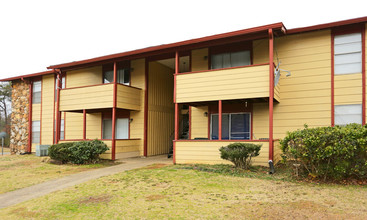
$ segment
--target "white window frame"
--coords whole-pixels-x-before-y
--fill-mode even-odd
[[[38,144],[40,143],[41,135],[41,125],[40,120],[36,120],[38,121],[32,121],[32,143],[37,143],[35,144],[39,143]],[[38,140],[34,140],[37,139],[33,136],[38,133]],[[36,125],[37,123],[38,125],[37,124],[38,129],[37,130],[35,129]]]
[[[340,75],[349,74],[362,73],[362,32],[357,32],[353,33],[338,35],[334,35],[334,75]]]
[[[229,124],[228,122],[229,130],[229,139],[227,140],[251,140],[251,112],[238,112],[234,113],[222,113],[222,117],[224,115],[229,115]],[[231,136],[231,115],[233,115],[234,114],[248,114],[249,116],[249,139],[232,139]],[[214,115],[220,115],[217,113],[215,113],[210,115],[210,140],[213,140],[212,137],[212,132],[213,126],[212,128],[213,118]],[[218,133],[219,131],[219,126],[218,124]],[[218,116],[218,120],[219,120],[219,116]],[[215,140],[217,140],[217,139],[213,139]]]
[[[42,81],[40,80],[36,81],[33,82],[32,93],[32,104],[40,104],[42,99]],[[37,98],[36,100],[36,96],[37,94]]]

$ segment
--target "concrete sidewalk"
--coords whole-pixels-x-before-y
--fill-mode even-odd
[[[111,175],[117,173],[139,168],[154,164],[172,164],[172,159],[167,159],[167,155],[163,155],[159,156],[155,156],[146,158],[131,158],[118,160],[125,163],[119,165],[87,171],[75,174],[70,175],[62,178],[49,181],[39,184],[35,185],[25,188],[2,194],[0,194],[0,208],[4,208],[32,199],[60,190],[91,180],[99,178],[103,176]]]

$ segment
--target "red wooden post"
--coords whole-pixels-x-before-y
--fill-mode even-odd
[[[55,142],[56,144],[59,143],[60,138],[60,134],[61,118],[61,114],[59,110],[60,110],[60,92],[62,76],[61,77],[61,72],[59,72],[56,77],[57,83],[56,82],[57,88],[55,89],[57,89],[56,112],[56,129]]]
[[[222,100],[219,100],[218,103],[218,140],[222,140]]]
[[[29,129],[28,136],[28,152],[31,152],[32,144],[32,112],[33,92],[33,82],[31,79],[29,86],[29,103],[28,112],[29,110],[28,117],[28,131]]]
[[[365,125],[366,123],[366,48],[366,42],[365,25],[363,25],[362,30],[362,124]]]
[[[83,140],[86,140],[86,111],[87,110],[83,109]]]
[[[270,29],[268,30],[269,36],[269,160],[273,160],[273,105],[274,87],[274,73],[273,54],[273,31],[274,30]]]
[[[112,160],[115,160],[115,154],[116,138],[115,134],[116,130],[116,112],[117,94],[117,64],[118,63],[114,62],[114,83],[113,100],[112,117],[112,147],[111,151],[112,155]]]

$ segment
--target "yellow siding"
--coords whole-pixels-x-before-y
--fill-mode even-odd
[[[81,113],[74,113],[68,112],[66,113],[65,124],[65,139],[82,139],[83,137],[83,114]]]
[[[44,145],[49,145],[53,144],[54,128],[54,120],[53,116],[54,108],[54,75],[46,75],[42,77],[42,113],[41,118],[42,116],[41,125],[41,144]]]
[[[191,139],[200,138],[208,138],[208,115],[206,118],[204,115],[205,112],[208,112],[208,107],[206,106],[202,106],[196,107],[192,106],[191,109]]]
[[[72,71],[68,71],[66,75],[66,84],[67,88],[77,87],[82,86],[94,85],[103,83],[102,78],[103,80],[102,70],[102,66],[96,66],[98,67],[94,67],[77,70]]]
[[[282,157],[281,159],[282,151],[280,147],[280,142],[278,141],[274,141],[274,158],[273,156],[274,162],[275,164],[280,161],[281,161]]]
[[[148,146],[147,144],[148,152],[148,156],[155,155],[164,154],[169,152],[169,148],[171,144],[170,137],[173,132],[174,128],[174,116],[173,93],[173,70],[159,63],[155,62],[150,62],[149,67],[148,105]]]
[[[178,164],[183,163],[188,163],[190,164],[195,163],[216,164],[221,163],[226,164],[230,164],[230,162],[222,159],[221,160],[220,155],[219,148],[235,142],[206,141],[186,141],[188,142],[181,141],[177,141],[176,144],[176,161]],[[259,165],[268,166],[268,158],[269,146],[268,142],[251,142],[257,144],[262,144],[261,150],[259,156],[253,159],[253,165]]]
[[[335,105],[357,104],[362,104],[362,76],[361,72],[356,74],[339,75],[335,75],[334,80],[334,99]]]
[[[264,138],[268,138],[269,130],[269,104],[267,103],[254,103],[253,106],[253,138],[256,139]]]
[[[269,63],[269,56],[268,39],[262,39],[258,40],[254,40],[253,43],[253,50],[252,48],[253,54],[253,64]]]
[[[140,108],[141,100],[140,102],[141,96],[141,89],[136,88],[123,85],[117,85],[117,108],[127,109],[132,110],[140,110]]]
[[[143,109],[144,109],[145,87],[145,59],[139,59],[137,60],[132,60],[131,62],[131,66],[134,70],[131,74],[131,85],[138,88],[141,88],[140,96],[139,101],[140,99],[140,111],[132,111],[130,112],[130,116],[133,120],[130,124],[130,138],[136,138],[141,140],[137,140],[139,148],[140,156],[144,155],[143,143],[144,135],[144,113]]]
[[[101,139],[101,132],[102,114],[100,113],[89,113],[91,114],[86,114],[86,138],[89,139]]]
[[[178,75],[176,79],[177,81],[177,94],[176,99],[179,103],[204,101],[223,100],[269,97],[269,66],[267,65],[259,66],[238,68],[223,70],[217,70],[198,73]]]
[[[276,38],[275,48],[281,61],[281,68],[291,71],[292,76],[286,77],[283,73],[280,80],[281,86],[281,102],[274,105],[274,138],[280,138],[284,137],[287,131],[292,131],[303,127],[307,123],[310,127],[323,126],[329,126],[331,122],[331,60],[331,36],[329,30],[319,31],[285,36],[280,38]],[[267,59],[266,53],[259,53],[253,55],[257,63]],[[261,40],[253,43],[259,48],[261,47],[266,48],[266,43]],[[256,126],[260,126],[254,117],[254,133],[256,130]],[[256,110],[254,106],[254,116],[256,115]]]
[[[88,109],[111,108],[113,107],[113,84],[104,84],[106,85],[101,85],[69,89],[61,90],[60,97],[60,111],[66,111],[77,110]]]
[[[41,116],[41,104],[32,104],[32,121],[36,121],[40,120]]]
[[[199,71],[208,70],[208,48],[204,48],[202,49],[192,50],[191,53],[191,60],[192,58],[191,65],[191,69],[194,73],[194,71]]]

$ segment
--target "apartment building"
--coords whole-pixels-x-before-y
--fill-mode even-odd
[[[13,152],[35,151],[35,145],[49,145],[62,142],[96,139],[103,140],[111,149],[102,157],[114,160],[120,158],[166,154],[173,150],[174,163],[227,163],[220,158],[219,148],[232,142],[245,142],[262,144],[260,155],[254,160],[255,164],[267,165],[269,160],[279,160],[279,139],[285,136],[287,132],[302,129],[305,123],[310,127],[342,125],[350,123],[366,124],[366,31],[367,17],[287,30],[283,23],[278,23],[164,45],[152,47],[47,67],[49,71],[4,79],[13,83],[13,106],[11,145]]]

